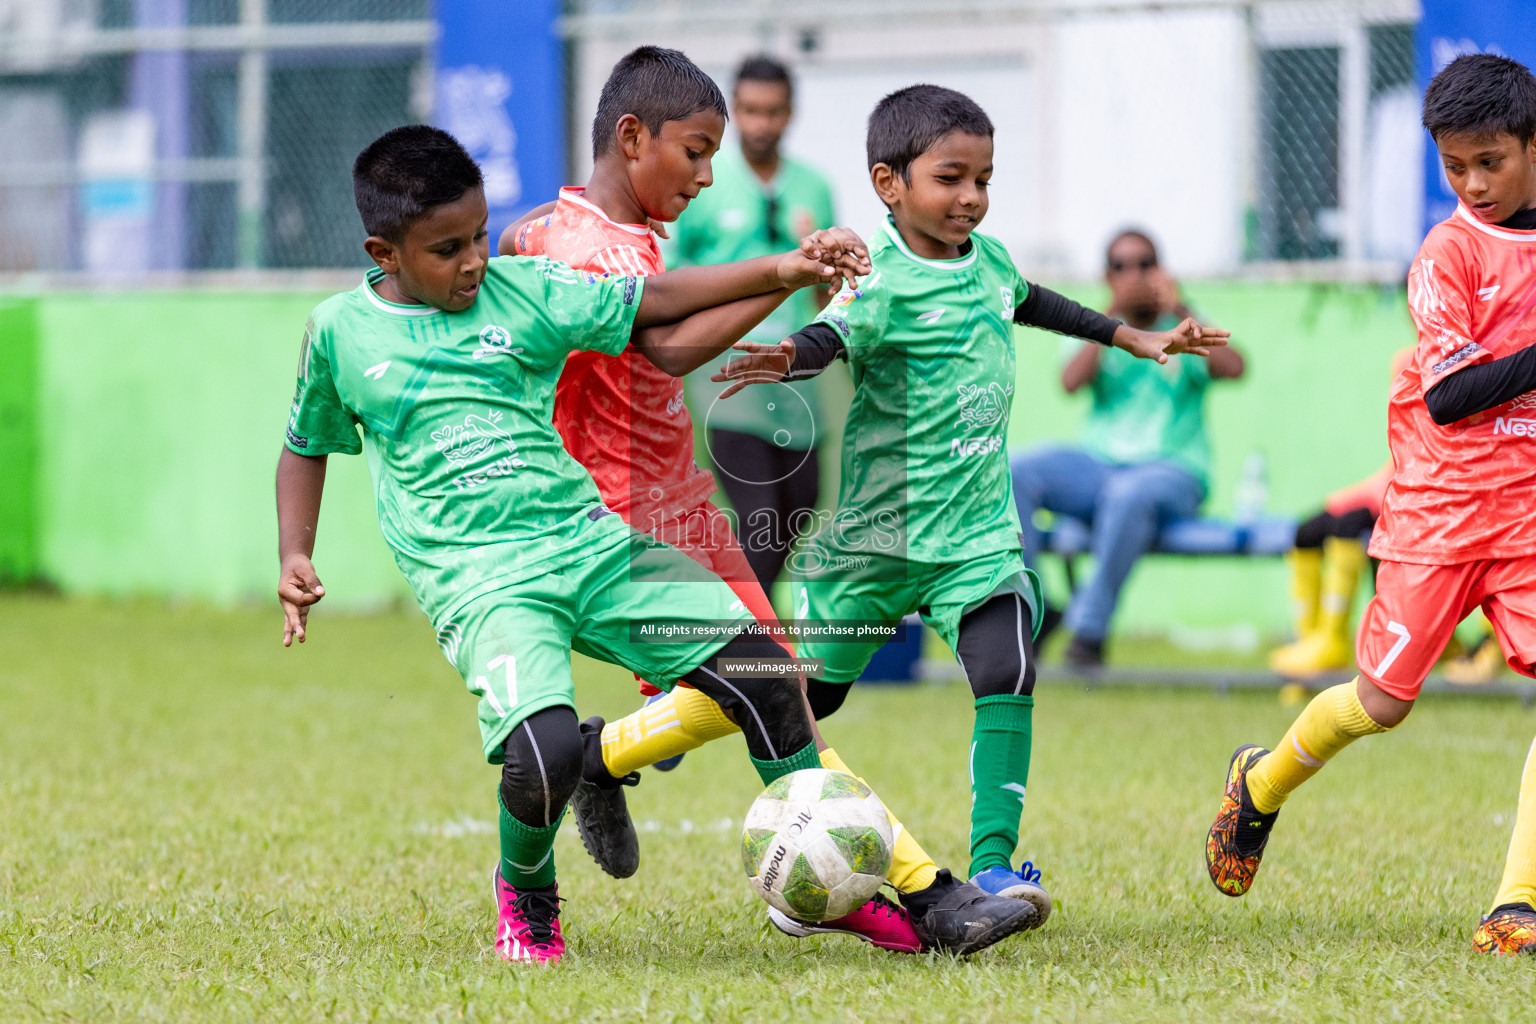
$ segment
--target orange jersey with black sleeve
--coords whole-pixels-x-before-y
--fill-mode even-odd
[[[1388,411],[1389,443],[1395,467],[1369,551],[1377,558],[1408,563],[1447,565],[1481,559],[1507,559],[1536,554],[1536,390],[1447,426],[1436,425],[1424,402],[1426,392],[1451,374],[1536,344],[1536,231],[1508,229],[1484,223],[1460,205],[1454,215],[1430,230],[1408,275],[1408,304],[1419,335],[1411,363],[1394,380]]]
[[[654,534],[660,525],[700,506],[716,489],[714,478],[695,463],[693,425],[684,401],[684,382],[661,371],[630,345],[617,357],[585,352],[571,354],[558,381],[552,417],[568,452],[590,472],[606,504],[636,528]],[[582,188],[562,188],[552,213],[524,224],[515,235],[515,251],[521,255],[544,255],[590,273],[647,276],[661,273],[665,268],[655,236],[648,226],[617,223],[584,197]]]

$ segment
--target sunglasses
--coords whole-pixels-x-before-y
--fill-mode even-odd
[[[1108,270],[1112,273],[1122,273],[1129,269],[1136,269],[1144,272],[1157,267],[1157,258],[1149,255],[1133,261],[1127,261],[1115,259],[1108,260]]]
[[[779,249],[786,241],[779,228],[779,201],[777,196],[770,193],[765,193],[765,228],[767,240],[771,249]]]

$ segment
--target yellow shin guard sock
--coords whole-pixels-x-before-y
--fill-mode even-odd
[[[620,777],[664,759],[695,749],[710,740],[740,731],[715,701],[696,689],[679,685],[670,693],[623,718],[606,724],[601,735],[603,760],[611,775]]]
[[[1366,554],[1363,545],[1356,539],[1329,537],[1324,540],[1320,604],[1320,613],[1317,619],[1317,629],[1328,632],[1336,642],[1347,647],[1351,638],[1349,628],[1351,613],[1361,573],[1366,563]]]
[[[938,867],[887,806],[887,818],[891,825],[894,838],[891,863],[886,879],[900,892],[909,894],[926,888],[934,882]],[[835,751],[829,747],[819,753],[823,768],[857,776],[842,761]]]
[[[1295,636],[1298,640],[1316,628],[1321,598],[1323,555],[1321,548],[1293,548],[1287,555],[1292,575],[1292,607]]]
[[[1309,703],[1274,750],[1247,772],[1247,786],[1255,808],[1265,814],[1277,811],[1292,791],[1308,779],[1343,748],[1361,736],[1388,731],[1369,717],[1359,700],[1356,689],[1357,679],[1322,691]]]
[[[1525,763],[1521,781],[1517,814],[1501,883],[1494,900],[1493,907],[1516,902],[1524,902],[1536,908],[1536,743],[1534,743]]]

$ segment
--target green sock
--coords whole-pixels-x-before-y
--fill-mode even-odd
[[[780,777],[799,770],[822,767],[818,752],[813,741],[791,756],[778,760],[759,760],[754,757],[750,758],[765,785]]]
[[[978,699],[970,756],[972,799],[970,850],[972,876],[990,867],[1009,867],[1018,841],[1019,823],[1024,801],[1030,760],[1033,696],[1002,695]]]
[[[547,827],[531,826],[515,818],[505,807],[498,794],[499,822],[502,878],[516,889],[547,887],[555,882],[555,864],[553,856],[553,847],[560,823],[559,819]]]

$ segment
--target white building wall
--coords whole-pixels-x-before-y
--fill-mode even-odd
[[[997,125],[995,189],[984,231],[1005,241],[1023,270],[1052,280],[1098,277],[1106,241],[1123,226],[1138,225],[1157,238],[1174,273],[1191,277],[1228,276],[1243,270],[1245,227],[1255,198],[1255,44],[1286,45],[1293,25],[1346,46],[1359,41],[1366,20],[1412,20],[1417,0],[1262,0],[1254,5],[1216,0],[1167,0],[1157,5],[1107,0],[1057,0],[1030,5],[964,0],[948,5],[908,2],[826,8],[813,20],[796,4],[694,2],[625,6],[569,22],[574,48],[575,177],[584,178],[591,166],[586,136],[599,91],[611,64],[635,45],[654,43],[683,49],[728,90],[735,65],[748,53],[767,50],[790,62],[798,81],[797,115],[787,139],[787,151],[820,167],[833,182],[841,219],[862,232],[874,228],[883,212],[868,184],[863,145],[865,117],[878,99],[895,88],[922,81],[951,86],[976,98]],[[1362,236],[1378,231],[1368,223],[1360,171],[1345,178],[1345,202],[1362,207],[1357,215],[1341,210],[1346,229]],[[1364,244],[1350,244],[1345,257],[1365,258]]]

